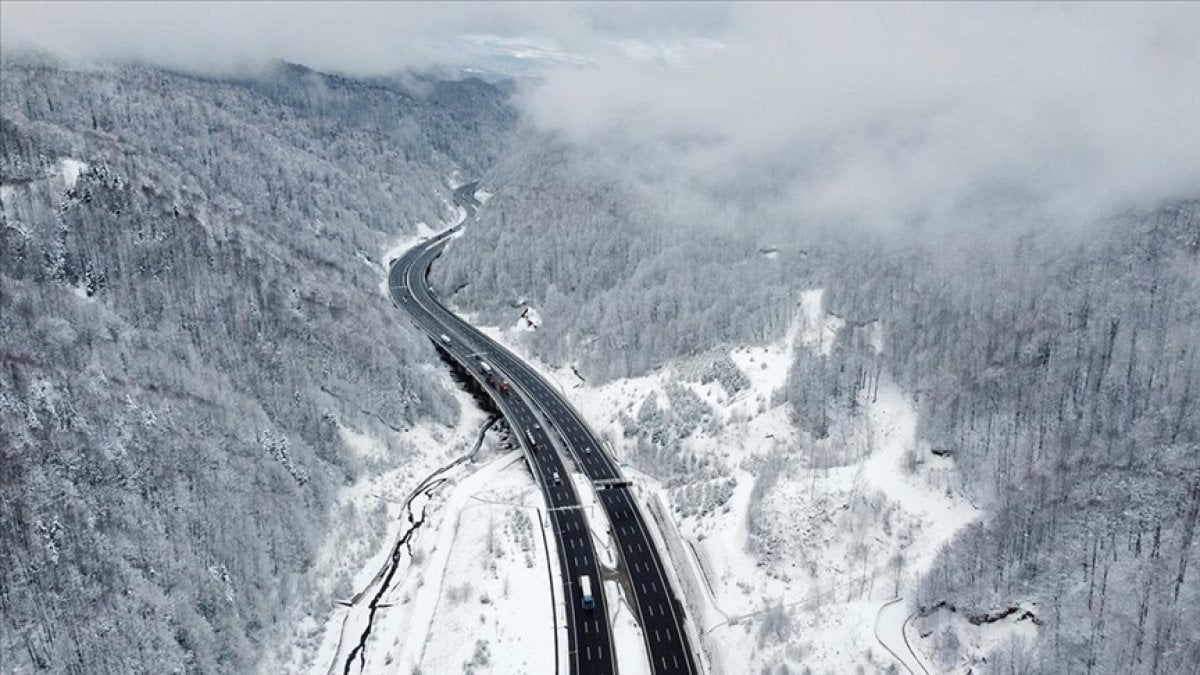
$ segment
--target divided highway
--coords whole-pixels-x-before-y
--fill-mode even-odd
[[[464,331],[460,323],[449,320],[449,313],[434,300],[426,284],[426,276],[430,263],[440,252],[447,234],[412,248],[394,262],[389,273],[389,285],[393,301],[408,313],[415,323],[481,383],[490,393],[524,448],[536,481],[545,495],[557,548],[562,579],[561,595],[565,598],[570,673],[602,675],[617,672],[611,634],[607,619],[607,607],[592,538],[577,495],[566,468],[533,410],[514,387],[507,396],[490,387],[479,356],[487,357],[475,331]],[[594,609],[582,608],[579,580],[585,574],[593,580]]]
[[[453,230],[417,245],[394,262],[388,274],[393,302],[408,313],[415,323],[487,388],[525,448],[535,479],[545,494],[557,544],[567,610],[569,665],[570,673],[613,673],[616,669],[604,595],[588,525],[566,467],[549,434],[575,459],[576,466],[590,479],[609,520],[642,629],[650,665],[654,673],[695,673],[699,671],[684,628],[685,618],[659,554],[647,531],[646,521],[618,467],[577,411],[541,376],[512,353],[442,306],[434,297],[427,284],[428,269],[453,234]],[[596,608],[587,611],[581,607],[578,580],[582,574],[591,577]],[[504,394],[489,382],[483,362],[507,380],[511,390]]]

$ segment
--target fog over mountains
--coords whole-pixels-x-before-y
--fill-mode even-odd
[[[434,264],[428,281],[437,296],[551,372],[574,376],[563,388],[670,519],[708,581],[685,600],[707,671],[868,672],[899,668],[883,644],[848,642],[827,655],[831,618],[901,596],[914,659],[932,672],[1194,673],[1200,662],[1200,359],[1200,5],[1190,4],[945,5],[475,4],[4,4],[0,29],[0,671],[94,673],[319,671],[359,577],[405,516],[360,493],[370,477],[393,474],[407,491],[447,449],[414,438],[450,438],[471,415],[437,351],[380,291],[390,248],[463,220],[463,232]],[[881,399],[910,409],[914,436],[897,455],[896,479],[970,508],[970,517],[923,553],[921,535],[945,526],[865,484],[834,488],[877,455]],[[328,547],[351,538],[362,545],[331,572]],[[459,209],[454,190],[477,180],[479,211]],[[711,551],[735,537],[737,564]],[[822,559],[844,543],[851,564]],[[462,668],[499,673],[484,657]],[[760,349],[783,358],[747,362]]]

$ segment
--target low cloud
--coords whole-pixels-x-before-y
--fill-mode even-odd
[[[31,46],[73,59],[137,61],[208,74],[239,73],[279,58],[330,71],[369,76],[438,65],[488,67],[528,76],[520,100],[533,124],[579,143],[604,168],[646,187],[677,219],[745,226],[763,216],[782,223],[855,223],[887,228],[1017,217],[1074,222],[1200,193],[1200,4],[1131,4],[717,4],[381,3],[7,3],[0,4],[0,38],[5,52]]]
[[[616,150],[629,170],[662,194],[673,195],[681,217],[746,222],[738,213],[748,201],[770,201],[781,218],[797,223],[858,223],[881,227],[974,224],[1005,217],[1077,222],[1124,209],[1150,206],[1163,199],[1200,195],[1200,4],[1132,5],[853,4],[740,6],[724,29],[706,36],[720,49],[692,49],[684,59],[632,67],[615,60],[584,69],[557,69],[525,95],[533,120],[580,143]]]
[[[717,5],[622,5],[619,9],[608,3],[348,2],[277,1],[217,2],[152,2],[140,1],[88,2],[75,1],[7,2],[0,6],[0,41],[5,51],[33,48],[73,60],[141,62],[204,74],[235,74],[280,58],[324,71],[360,75],[379,75],[435,65],[469,66],[500,55],[547,65],[588,63],[620,51],[622,46],[651,45],[656,41],[689,40],[727,24],[728,7]]]

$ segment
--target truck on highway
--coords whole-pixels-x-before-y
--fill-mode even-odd
[[[590,577],[587,575],[581,575],[579,579],[581,594],[581,598],[582,608],[586,610],[593,610],[595,605],[591,586]]]

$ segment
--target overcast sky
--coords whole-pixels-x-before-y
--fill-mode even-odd
[[[668,181],[680,204],[711,215],[724,200],[712,197],[765,184],[773,201],[795,217],[885,223],[955,219],[1004,199],[1021,200],[1046,217],[1080,219],[1177,196],[1200,196],[1200,3],[998,4],[611,4],[215,3],[2,3],[0,33],[4,49],[33,46],[80,60],[130,59],[207,72],[243,71],[274,57],[350,74],[377,74],[436,64],[469,65],[523,64],[541,76],[523,89],[520,102],[533,122],[609,154],[648,182]]]

